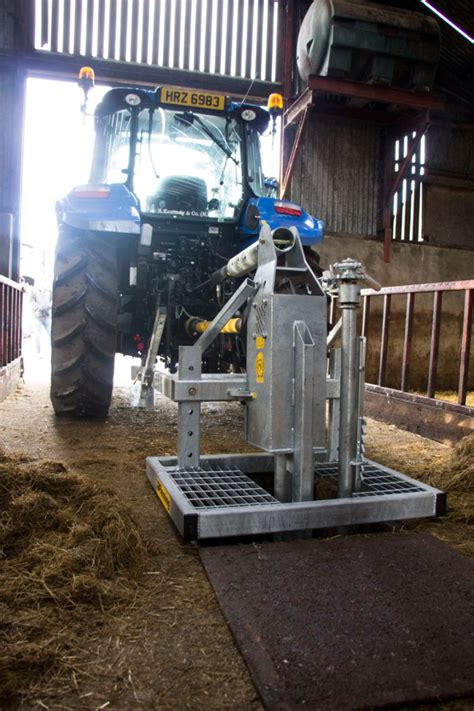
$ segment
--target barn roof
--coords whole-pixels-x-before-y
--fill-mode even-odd
[[[474,106],[474,45],[439,18],[437,18],[441,33],[441,52],[440,63],[437,78],[437,86],[450,98],[455,98],[472,107]],[[474,36],[474,17],[472,0],[428,0],[431,4],[472,37]],[[418,0],[389,0],[383,3],[379,0],[379,4],[396,6],[424,13],[432,17],[437,17],[433,13]]]

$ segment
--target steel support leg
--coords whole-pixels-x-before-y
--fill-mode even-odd
[[[200,460],[200,400],[192,401],[194,386],[190,386],[189,391],[190,401],[179,402],[178,409],[178,441],[177,445],[178,463],[179,467],[198,467]],[[188,346],[179,348],[179,355],[178,376],[181,381],[190,380],[194,381],[201,377],[202,357],[201,347],[196,346]]]
[[[354,491],[354,470],[352,461],[355,457],[355,437],[358,414],[357,409],[358,398],[357,385],[357,342],[356,319],[356,308],[359,298],[360,289],[357,284],[343,283],[340,287],[340,305],[342,313],[342,346],[341,369],[340,404],[339,457],[339,467],[338,494],[339,498],[351,497]]]
[[[288,455],[284,454],[276,454],[274,457],[274,494],[275,498],[282,503],[286,503],[291,501],[292,491],[292,484],[291,480],[292,476]]]
[[[358,416],[355,425],[355,429],[356,455],[354,461],[354,491],[360,492],[361,488],[363,476],[363,467],[365,448],[365,431],[366,427],[363,412],[365,388],[365,370],[366,348],[366,339],[363,337],[357,337],[357,360],[358,364],[357,371],[357,410]]]
[[[342,315],[342,346],[340,392],[339,462],[338,469],[338,498],[352,497],[356,486],[360,487],[361,451],[357,441],[362,441],[362,432],[359,420],[359,409],[362,405],[364,372],[363,357],[363,348],[357,336],[356,325],[356,312],[360,299],[360,283],[367,283],[376,290],[380,290],[380,284],[367,274],[360,263],[348,258],[331,266],[329,271],[324,273],[323,282],[330,293],[337,294]],[[331,447],[331,459],[334,454],[333,447]]]
[[[294,399],[294,443],[292,489],[292,501],[309,501],[314,499],[314,469],[312,436],[313,430],[313,396],[314,362],[315,345],[308,327],[303,321],[296,321],[294,325],[294,348],[295,362]]]
[[[328,457],[329,461],[338,461],[339,455],[339,437],[340,415],[340,396],[337,398],[331,398],[329,401],[328,432]],[[329,360],[329,378],[340,383],[341,369],[341,348],[330,349]]]

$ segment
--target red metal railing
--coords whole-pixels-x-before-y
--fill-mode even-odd
[[[380,342],[377,386],[385,387],[386,379],[391,303],[392,295],[406,295],[405,325],[404,330],[400,390],[406,393],[409,385],[409,372],[412,348],[414,307],[416,295],[422,293],[433,293],[433,301],[431,333],[428,366],[427,397],[435,398],[437,379],[437,372],[443,293],[448,292],[464,292],[464,304],[459,365],[458,390],[458,405],[465,405],[468,390],[469,364],[472,329],[474,280],[420,284],[382,288],[379,292],[369,289],[362,290],[363,303],[362,320],[362,334],[368,338],[369,330],[370,305],[373,298],[383,298],[382,324]]]
[[[23,289],[20,284],[11,280],[4,276],[0,275],[0,367],[4,367],[13,362],[21,356],[22,318]]]

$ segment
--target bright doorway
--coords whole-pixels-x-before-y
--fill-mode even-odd
[[[22,176],[21,221],[21,275],[33,277],[37,283],[51,284],[53,272],[54,252],[57,235],[55,203],[75,185],[87,182],[92,153],[94,133],[93,110],[109,87],[96,87],[90,94],[86,116],[82,113],[83,94],[75,82],[36,78],[30,77],[27,81]]]

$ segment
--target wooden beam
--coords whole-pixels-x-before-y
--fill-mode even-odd
[[[236,96],[245,96],[252,83],[250,99],[266,100],[271,92],[282,92],[282,84],[277,82],[253,81],[249,79],[216,74],[205,74],[195,71],[154,66],[130,62],[126,63],[112,60],[106,60],[45,52],[32,52],[21,55],[12,52],[0,51],[0,60],[19,66],[31,75],[55,78],[76,79],[81,66],[88,62],[95,70],[97,83],[121,85],[125,82],[138,86],[155,87],[161,84],[171,84],[185,87],[212,90]]]
[[[420,93],[397,88],[357,82],[340,79],[310,75],[308,79],[308,88],[318,92],[358,98],[373,102],[377,102],[409,107],[415,109],[443,110],[445,106],[444,101],[430,93]]]
[[[283,198],[285,194],[293,173],[297,155],[298,154],[302,136],[305,128],[311,107],[308,105],[301,116],[289,159],[284,175],[280,192],[280,197]]]
[[[283,124],[284,128],[286,128],[296,121],[300,119],[301,115],[306,109],[310,105],[314,104],[314,95],[311,90],[307,89],[298,97],[284,113]]]
[[[388,388],[383,388],[370,384],[366,384],[365,389],[364,412],[366,416],[394,425],[398,427],[446,444],[455,444],[468,435],[474,433],[474,408],[459,405],[399,391]]]

